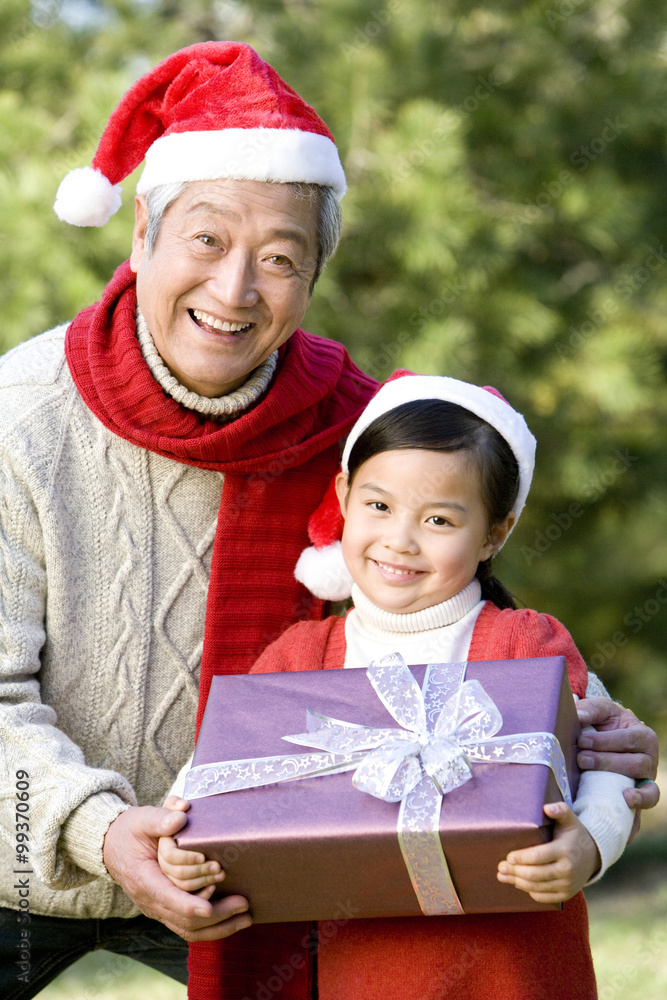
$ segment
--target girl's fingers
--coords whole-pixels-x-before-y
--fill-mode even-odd
[[[179,866],[173,867],[169,865],[169,870],[166,872],[169,876],[178,886],[186,891],[195,891],[210,885],[214,886],[223,881],[225,876],[223,872],[208,874],[209,873],[202,874],[198,865],[195,869]]]
[[[503,865],[511,867],[519,865],[524,866],[540,866],[552,863],[560,856],[560,849],[551,841],[548,843],[520,850],[511,851],[505,860],[499,863],[499,871]]]
[[[215,888],[224,878],[224,872],[217,875],[212,875],[196,877],[183,877],[177,874],[175,870],[170,870],[167,868],[164,872],[176,887],[187,892],[199,892],[199,890],[210,888],[212,892]]]
[[[211,866],[210,873],[212,874],[217,873],[220,869],[218,862],[206,862],[206,858],[204,854],[196,852],[183,851],[179,849],[171,838],[161,838],[159,845],[159,856],[165,860],[169,864],[174,866],[196,868],[198,869],[197,874],[204,874],[209,872],[209,866],[215,865],[215,872]]]
[[[526,891],[533,889],[537,889],[545,883],[555,883],[560,885],[564,885],[566,880],[563,871],[555,864],[551,865],[532,867],[526,867],[520,866],[515,868],[512,876],[514,884],[522,888]]]
[[[201,876],[208,874],[218,874],[221,870],[219,863],[214,861],[207,861],[204,853],[183,850],[179,848],[173,838],[167,837],[160,837],[158,845],[158,858],[174,868],[179,868],[178,877],[185,878]]]
[[[512,885],[518,890],[528,893],[534,899],[539,902],[553,902],[564,901],[572,896],[569,884],[559,879],[548,880],[542,881],[530,878],[517,877],[507,878],[499,875],[499,880]]]
[[[544,810],[547,815],[556,821],[557,836],[548,843],[510,852],[505,860],[499,863],[498,870],[504,874],[509,874],[518,866],[531,866],[540,867],[558,862],[563,858],[565,849],[559,839],[566,830],[575,829],[579,822],[569,807],[563,802],[558,802],[545,805]]]
[[[172,881],[177,887],[189,892],[198,890],[210,885],[215,885],[223,880],[225,875],[217,861],[207,861],[203,853],[183,851],[179,849],[171,838],[160,838],[158,848],[158,861],[162,870]]]
[[[194,877],[209,874],[217,874],[220,870],[220,866],[215,862],[207,862],[204,855],[191,852],[182,852],[177,849],[173,849],[167,846],[159,851],[159,857],[171,866],[182,870],[182,877]]]

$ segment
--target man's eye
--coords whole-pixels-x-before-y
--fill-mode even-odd
[[[280,266],[293,266],[292,262],[289,258],[284,255],[278,254],[273,254],[275,255],[270,255],[268,259],[270,262]]]
[[[198,240],[206,246],[210,246],[211,247],[216,245],[215,237],[209,234],[199,234],[197,237]]]

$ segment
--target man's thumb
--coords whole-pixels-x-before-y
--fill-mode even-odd
[[[156,814],[154,818],[155,824],[155,828],[154,832],[156,836],[172,836],[187,824],[187,817],[185,813],[181,811],[175,811],[162,807],[155,810]]]

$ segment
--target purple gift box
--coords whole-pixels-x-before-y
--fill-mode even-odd
[[[179,846],[218,860],[228,874],[221,888],[223,894],[240,893],[248,898],[255,923],[366,917],[419,916],[424,912],[400,845],[396,827],[401,803],[385,801],[354,788],[352,770],[191,799],[187,826],[176,836]],[[560,908],[534,902],[529,895],[496,881],[497,865],[510,851],[550,840],[552,827],[543,814],[542,805],[562,798],[553,770],[542,763],[474,763],[470,780],[443,795],[439,821],[440,843],[464,913],[538,911]],[[372,687],[365,669],[214,677],[192,766],[202,774],[202,765],[278,756],[296,758],[309,751],[306,745],[295,747],[281,737],[305,733],[307,709],[343,722],[367,727],[396,729],[397,724]],[[563,657],[468,663],[464,679],[478,681],[503,715],[498,736],[517,736],[517,745],[526,745],[525,734],[554,734],[561,748],[573,798],[577,786],[576,744],[580,729]],[[428,667],[419,665],[408,668],[420,687]]]

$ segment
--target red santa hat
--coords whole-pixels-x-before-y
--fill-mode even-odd
[[[317,113],[246,43],[209,41],[193,45],[168,57],[131,87],[110,117],[92,164],[69,172],[59,187],[54,208],[60,219],[79,226],[103,226],[121,205],[120,184],[145,158],[146,164],[136,191],[142,195],[162,184],[226,178],[243,180],[312,183],[332,187],[340,201],[346,190],[345,177],[332,134]]]
[[[416,375],[400,371],[393,374],[370,401],[348,435],[342,458],[342,471],[347,473],[350,454],[357,439],[380,416],[407,402],[436,399],[454,403],[474,413],[495,428],[511,447],[519,468],[519,489],[512,511],[516,524],[526,502],[534,469],[536,441],[521,414],[514,410],[499,392],[490,386],[480,387],[448,377]],[[319,506],[309,520],[308,532],[312,545],[301,554],[295,569],[295,577],[317,597],[327,600],[343,600],[350,596],[352,579],[344,563],[340,541],[344,522],[332,482]]]

